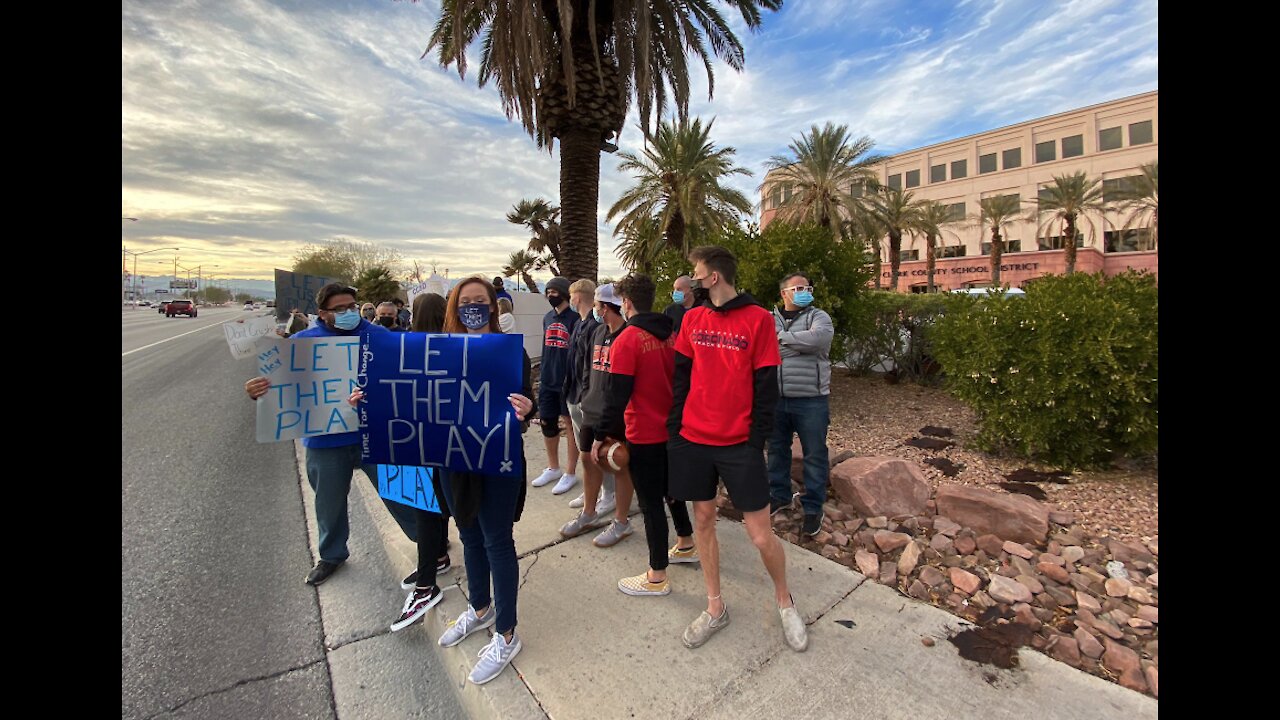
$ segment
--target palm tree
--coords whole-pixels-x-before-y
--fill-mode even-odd
[[[1082,221],[1089,226],[1092,236],[1094,227],[1088,213],[1104,214],[1107,208],[1103,195],[1102,185],[1100,179],[1090,179],[1084,171],[1053,177],[1052,183],[1041,190],[1036,200],[1023,202],[1035,202],[1035,209],[1027,215],[1027,221],[1037,222],[1037,236],[1048,229],[1051,223],[1059,220],[1063,226],[1062,236],[1067,275],[1074,274],[1076,257],[1076,238],[1078,234],[1078,224]]]
[[[1004,237],[1007,235],[1008,226],[1022,215],[1019,197],[1015,193],[979,199],[979,214],[971,219],[981,229],[991,227],[991,250],[990,254],[991,270],[991,285],[998,288],[1001,284],[1000,268],[1005,245]]]
[[[540,197],[533,200],[523,199],[505,216],[509,223],[526,226],[531,232],[528,249],[539,256],[539,269],[549,268],[554,275],[560,275],[559,265],[563,265],[563,250],[561,246],[563,232],[559,222],[560,208]],[[543,253],[549,253],[550,257],[545,257]]]
[[[840,226],[841,220],[851,217],[858,202],[851,193],[852,186],[875,185],[877,175],[871,166],[884,160],[882,156],[870,154],[875,142],[868,136],[852,139],[845,124],[837,126],[829,122],[821,128],[815,125],[788,146],[792,156],[774,156],[765,162],[769,171],[761,189],[767,184],[789,184],[793,189],[793,195],[778,210],[775,219],[791,224],[816,223],[835,232]]]
[[[1122,231],[1141,228],[1149,230],[1153,246],[1158,253],[1158,160],[1141,165],[1141,175],[1130,178],[1114,195],[1118,203],[1118,209],[1127,214],[1122,227]]]
[[[926,245],[926,261],[928,293],[935,292],[936,241],[941,239],[945,231],[944,226],[954,223],[963,218],[957,218],[947,206],[932,200],[927,200],[920,203],[917,213],[911,225],[911,229],[924,237]]]
[[[867,200],[866,206],[868,211],[889,237],[889,258],[891,266],[891,289],[896,291],[898,287],[898,271],[900,266],[902,237],[904,232],[914,227],[920,208],[919,203],[915,202],[913,193],[886,186],[876,188]]]
[[[600,153],[606,141],[620,132],[633,98],[647,134],[652,118],[665,116],[669,99],[678,117],[686,116],[690,91],[688,60],[701,61],[707,73],[709,95],[714,92],[713,55],[740,72],[744,64],[744,48],[715,4],[705,0],[442,0],[442,14],[432,33],[425,54],[436,48],[441,66],[455,65],[461,77],[466,75],[468,47],[481,36],[479,86],[494,81],[507,118],[519,117],[525,130],[539,146],[549,149],[560,140],[560,195],[565,254],[560,268],[568,279],[597,277],[597,210],[599,191]],[[740,13],[747,28],[759,28],[762,9],[777,10],[783,0],[720,0]]]
[[[843,237],[857,241],[863,245],[872,259],[875,289],[881,289],[882,254],[883,242],[886,232],[879,222],[864,205],[859,205],[854,210],[849,220],[842,223]]]
[[[619,172],[633,171],[637,183],[622,195],[608,212],[608,221],[620,216],[614,235],[622,234],[628,246],[626,256],[634,261],[628,266],[635,270],[637,262],[650,263],[669,246],[687,257],[691,238],[700,239],[738,221],[753,208],[751,201],[738,190],[722,186],[720,182],[734,175],[751,175],[750,170],[734,164],[735,147],[717,148],[709,137],[714,120],[703,126],[700,119],[663,121],[642,154],[620,153]]]
[[[503,276],[510,277],[519,274],[526,288],[536,292],[538,286],[529,273],[537,267],[538,257],[525,250],[521,250],[511,254],[506,265],[503,269]]]
[[[642,223],[615,230],[615,236],[621,232],[623,238],[616,248],[616,254],[626,268],[639,273],[650,274],[662,248],[667,247],[667,242],[661,231],[658,218],[651,217]]]

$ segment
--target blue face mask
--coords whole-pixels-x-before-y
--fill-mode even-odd
[[[465,327],[472,330],[479,329],[488,325],[491,314],[491,308],[489,304],[485,303],[478,303],[476,304],[462,305],[458,307],[458,315],[460,320]]]
[[[593,307],[592,312],[594,319],[598,322],[603,323],[604,319],[600,314],[598,309]]]
[[[794,304],[802,308],[810,305],[813,300],[813,294],[808,291],[794,293],[793,300]]]
[[[352,330],[359,326],[361,319],[361,314],[356,310],[350,309],[341,313],[335,313],[333,322],[334,326],[342,330]]]
[[[675,303],[682,303],[685,297],[685,293],[677,290],[672,293],[672,298]]]

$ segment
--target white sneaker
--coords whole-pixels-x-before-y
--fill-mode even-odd
[[[564,473],[553,489],[553,494],[560,495],[568,491],[573,487],[577,485],[578,479],[576,475]]]
[[[522,649],[522,643],[520,637],[513,633],[512,641],[507,643],[503,635],[496,633],[490,643],[482,649],[478,662],[469,675],[469,680],[473,683],[478,685],[486,683],[498,676],[502,671]]]
[[[603,492],[597,501],[596,512],[598,516],[607,516],[616,509],[616,494],[612,492]]]
[[[563,470],[556,468],[547,468],[536,478],[531,483],[533,487],[542,487],[552,482],[560,479],[564,474]]]
[[[569,506],[570,508],[577,509],[584,507],[585,503],[585,493],[580,493],[580,494],[571,501],[570,500]]]

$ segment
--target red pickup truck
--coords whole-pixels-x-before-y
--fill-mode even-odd
[[[186,315],[192,318],[197,317],[197,309],[194,303],[190,300],[175,300],[168,303],[166,309],[166,317],[174,317],[178,315]]]

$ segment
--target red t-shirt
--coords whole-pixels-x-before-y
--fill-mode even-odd
[[[693,361],[688,395],[683,410],[681,436],[692,442],[716,446],[727,446],[746,442],[749,436],[754,395],[754,372],[760,368],[781,365],[781,360],[773,316],[759,305],[748,305],[723,312],[700,306],[690,310],[684,316],[675,350]]]
[[[673,401],[672,380],[674,369],[674,336],[664,341],[637,326],[630,326],[614,340],[610,350],[610,373],[632,376],[634,381],[632,394],[624,413],[626,440],[636,444],[649,444],[664,443],[669,439],[666,425]]]

